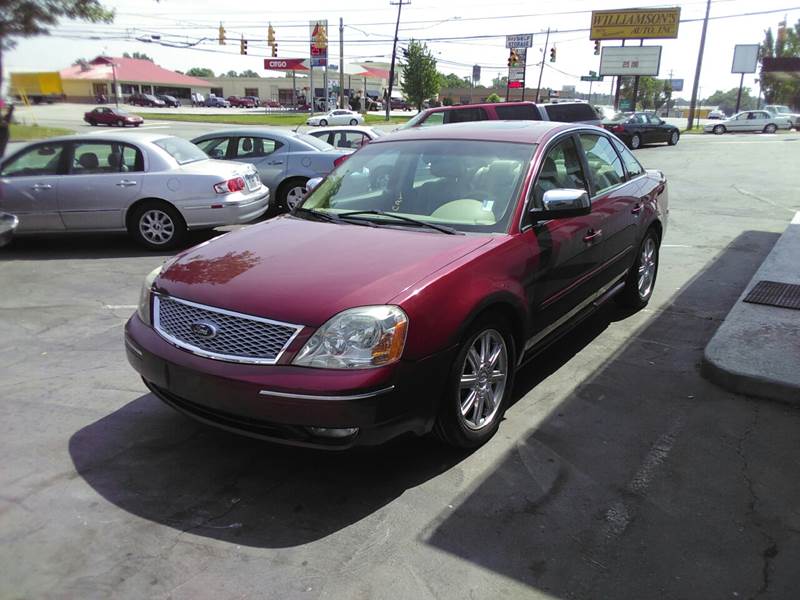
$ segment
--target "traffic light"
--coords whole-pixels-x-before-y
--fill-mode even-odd
[[[514,67],[518,65],[519,63],[519,56],[515,49],[511,49],[510,54],[508,60],[508,66],[510,67]]]
[[[601,44],[600,40],[596,40],[594,44],[594,55],[600,55],[601,53]]]
[[[218,36],[219,45],[225,45],[225,30],[222,24],[223,23],[220,23],[219,28],[219,38]]]
[[[275,42],[275,33],[274,29],[270,23],[268,27],[268,35],[267,37],[268,45],[272,46]]]
[[[242,55],[246,55],[247,53],[247,49],[248,41],[246,40],[242,37],[240,41],[240,54]]]
[[[278,45],[277,43],[273,43],[272,46],[272,57],[277,57],[278,55]]]
[[[550,51],[550,62],[556,62],[556,48],[557,47],[553,46]]]

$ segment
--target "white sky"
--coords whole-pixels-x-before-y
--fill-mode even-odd
[[[19,41],[18,47],[4,56],[7,71],[56,70],[66,67],[77,57],[91,58],[102,53],[114,55],[136,51],[145,52],[166,68],[184,71],[194,66],[208,67],[217,72],[251,69],[263,75],[281,75],[263,70],[263,58],[270,54],[266,45],[267,23],[271,22],[276,32],[280,57],[308,57],[308,20],[328,19],[331,62],[338,63],[339,43],[338,20],[344,18],[345,64],[367,60],[389,62],[397,7],[389,5],[389,0],[368,3],[363,0],[308,0],[292,10],[290,3],[271,2],[276,10],[254,10],[252,0],[106,0],[105,5],[118,11],[113,25],[92,25],[80,22],[66,22],[53,32],[73,37],[42,37]],[[588,83],[578,81],[579,76],[598,69],[599,57],[594,55],[588,31],[566,31],[590,27],[590,10],[637,7],[635,2],[580,0],[540,3],[518,0],[461,0],[456,3],[437,0],[414,0],[403,8],[399,39],[535,33],[534,46],[528,53],[527,86],[535,87],[544,39],[543,31],[548,27],[563,32],[551,34],[550,45],[557,45],[557,63],[546,62],[542,86],[560,89],[562,85],[576,85],[579,91],[588,91]],[[787,14],[790,25],[800,19],[800,0],[714,0],[710,17],[782,9],[776,13],[710,21],[700,84],[700,96],[738,86],[739,76],[730,73],[734,44],[761,42],[765,28],[775,27]],[[428,41],[442,72],[468,76],[474,63],[482,66],[482,83],[487,84],[499,73],[505,74],[507,55],[503,36],[485,39]],[[677,40],[647,40],[646,45],[663,45],[660,76],[686,79],[685,90],[677,96],[690,97],[702,22],[681,23]],[[159,33],[163,40],[194,42],[203,37],[212,38],[191,49],[175,49],[136,39]],[[705,0],[681,1],[681,19],[703,19]],[[216,42],[219,20],[223,21],[230,41],[222,47]],[[249,42],[249,56],[240,56],[238,39],[242,33]],[[757,92],[753,75],[745,75],[745,84]],[[645,0],[637,6],[671,6]],[[598,85],[601,92],[610,88],[610,79]],[[115,39],[91,40],[92,35]],[[615,46],[620,42],[603,42]]]

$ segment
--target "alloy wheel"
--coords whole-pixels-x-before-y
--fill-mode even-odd
[[[640,147],[641,141],[640,137],[638,135],[634,135],[631,139],[631,148],[633,149],[637,149]]]
[[[303,186],[296,186],[289,189],[287,193],[286,200],[287,209],[291,211],[302,201],[304,197],[307,189]]]
[[[143,238],[150,243],[156,245],[163,245],[169,243],[175,234],[175,225],[171,217],[164,211],[157,209],[150,209],[143,213],[139,221],[139,230]]]
[[[508,352],[504,338],[497,330],[489,329],[480,333],[473,341],[462,365],[459,390],[460,414],[463,424],[469,429],[475,431],[484,429],[493,423],[500,407],[508,379]]]
[[[642,247],[639,264],[638,275],[638,289],[640,298],[645,299],[651,294],[656,271],[656,244],[653,237],[648,237]]]

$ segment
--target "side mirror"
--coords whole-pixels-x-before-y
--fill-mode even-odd
[[[591,202],[587,192],[582,189],[556,189],[545,191],[542,202],[542,209],[533,208],[530,212],[534,219],[538,220],[542,220],[566,218],[580,216],[590,214],[591,210]]]
[[[307,181],[306,186],[306,193],[309,194],[323,181],[323,177],[315,177],[317,178],[312,178]]]
[[[18,219],[15,215],[0,212],[0,247],[7,245],[11,240],[18,225]]]

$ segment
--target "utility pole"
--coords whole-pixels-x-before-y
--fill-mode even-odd
[[[634,84],[632,104],[632,109],[635,113],[636,109],[637,99],[638,95],[639,87],[640,76],[636,75],[634,80]],[[640,39],[640,47],[643,46],[643,39]]]
[[[702,30],[695,75],[687,125],[687,129],[691,130],[693,126],[694,122],[696,107],[698,96],[698,89],[704,49],[710,10],[711,0],[707,0],[706,10]]]
[[[537,89],[535,102],[539,104],[540,98],[540,91],[543,73],[543,71],[549,40],[550,28],[548,27],[546,34],[546,38],[544,48],[542,52],[540,67],[540,72],[537,85]]]
[[[339,104],[341,109],[345,109],[344,82],[344,56],[343,33],[344,28],[343,25],[343,20],[340,16],[339,31],[340,52],[339,79],[339,97],[340,99]]]
[[[391,106],[391,97],[395,70],[396,50],[398,39],[399,25],[401,14],[402,5],[410,4],[410,0],[397,0],[397,2],[390,1],[390,5],[397,5],[398,9],[395,33],[394,37],[390,68],[389,77],[387,97],[385,100],[386,104],[385,111],[385,120],[389,122]]]

